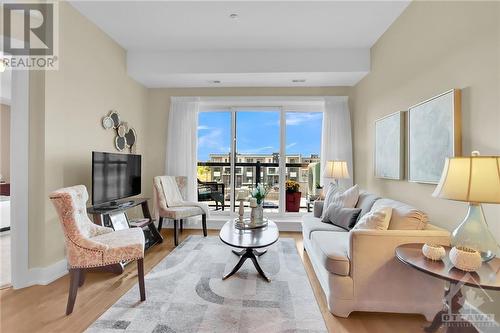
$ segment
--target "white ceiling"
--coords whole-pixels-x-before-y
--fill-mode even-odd
[[[98,26],[129,52],[152,53],[179,51],[190,52],[195,55],[200,51],[232,52],[240,50],[288,50],[292,52],[303,50],[317,50],[360,49],[367,51],[408,5],[409,0],[403,1],[324,1],[320,2],[302,1],[227,1],[223,2],[203,1],[71,1],[74,7]],[[181,73],[175,73],[177,78],[167,77],[172,73],[164,72],[166,86],[176,86],[175,80],[181,86],[185,86]],[[147,73],[142,73],[140,82],[151,85],[147,78]],[[264,71],[274,74],[273,81],[279,79],[282,72]],[[189,85],[196,84],[193,80],[194,73],[186,73],[190,76]],[[229,18],[231,13],[239,14],[237,20]],[[240,72],[242,80],[248,72]],[[283,78],[285,83],[290,86],[288,78]],[[200,78],[200,82],[206,83],[206,78]],[[155,85],[162,84],[155,78]],[[303,71],[293,69],[290,73]],[[265,86],[267,82],[255,83]],[[361,68],[356,73],[366,71]]]

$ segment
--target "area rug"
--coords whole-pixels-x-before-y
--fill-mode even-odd
[[[284,238],[269,248],[267,253],[260,257],[260,264],[272,281],[268,283],[259,276],[250,260],[233,276],[224,281],[220,278],[236,264],[238,257],[216,237],[190,236],[148,273],[145,278],[147,301],[140,303],[137,284],[123,296],[94,323],[85,332],[117,332],[121,330],[128,332],[178,333],[189,332],[327,332],[324,322],[293,239]]]

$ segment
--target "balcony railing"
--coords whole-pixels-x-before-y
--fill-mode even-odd
[[[279,206],[279,163],[269,162],[235,162],[235,172],[234,193],[243,188],[250,190],[254,189],[257,184],[260,183],[271,189],[264,203],[264,208],[268,211],[278,212]],[[198,162],[198,167],[208,167],[209,171],[204,174],[198,175],[200,182],[204,181],[220,183],[219,192],[222,191],[222,197],[219,193],[211,196],[220,199],[210,200],[205,193],[202,197],[208,202],[210,206],[221,210],[230,206],[231,201],[230,198],[231,185],[230,162]],[[285,163],[286,170],[286,180],[291,179],[299,182],[302,195],[301,202],[301,211],[305,211],[307,206],[306,200],[308,180],[307,169],[310,163]],[[269,168],[276,168],[273,170]]]

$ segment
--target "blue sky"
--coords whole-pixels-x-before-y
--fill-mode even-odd
[[[279,112],[267,111],[253,112],[238,111],[237,116],[236,132],[237,136],[237,153],[252,154],[270,154],[274,152],[279,152],[280,135],[279,122],[280,116]],[[307,155],[320,153],[321,139],[322,113],[318,112],[308,113],[301,113],[291,112],[286,114],[286,153]],[[229,153],[230,149],[231,125],[231,112],[200,112],[198,130],[198,161],[209,161],[209,153]]]

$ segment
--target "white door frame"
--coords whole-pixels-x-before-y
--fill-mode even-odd
[[[25,287],[33,284],[30,275],[29,264],[28,213],[29,209],[28,202],[28,185],[29,179],[28,175],[29,157],[29,70],[12,70],[11,85],[11,122],[10,124],[11,132],[10,152],[11,150],[10,169],[11,197],[10,201],[11,212],[10,216],[11,220],[11,284],[16,289]]]

